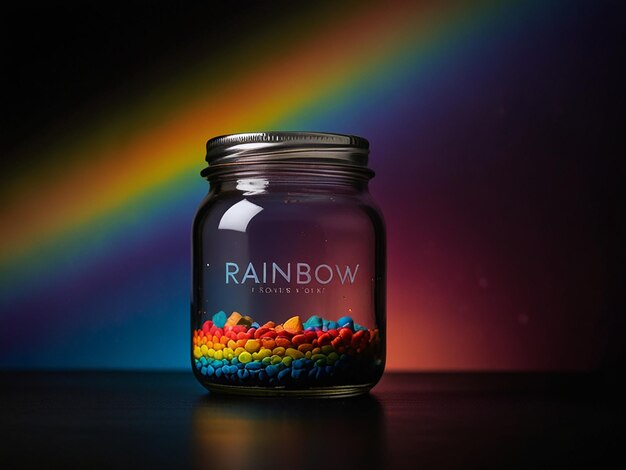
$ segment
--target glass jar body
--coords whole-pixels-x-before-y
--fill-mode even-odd
[[[366,392],[381,378],[385,360],[385,233],[383,219],[367,189],[367,180],[345,178],[325,178],[311,174],[261,172],[252,176],[230,175],[210,179],[210,192],[198,209],[193,225],[191,326],[192,330],[192,367],[198,380],[211,391],[255,395],[348,396]]]

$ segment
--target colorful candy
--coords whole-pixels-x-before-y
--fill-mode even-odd
[[[229,317],[221,310],[194,332],[193,341],[193,356],[196,370],[211,383],[272,387],[296,387],[341,384],[373,375],[382,370],[381,345],[378,328],[369,329],[356,324],[351,317],[345,316],[333,321],[312,315],[304,324],[297,315],[280,324],[270,322],[260,325],[251,318],[234,311]]]

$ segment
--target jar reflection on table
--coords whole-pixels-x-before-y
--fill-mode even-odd
[[[195,406],[193,416],[193,439],[196,468],[203,469],[254,468],[258,469],[271,468],[383,468],[386,449],[384,416],[382,406],[374,396],[366,395],[357,398],[329,400],[265,399],[246,399],[235,397],[211,395],[202,398]]]

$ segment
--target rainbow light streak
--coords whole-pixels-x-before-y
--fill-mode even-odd
[[[0,263],[2,316],[10,322],[19,304],[43,296],[56,297],[56,310],[37,312],[38,320],[51,329],[50,343],[60,357],[69,358],[82,341],[78,334],[80,322],[96,322],[102,337],[121,325],[138,327],[149,318],[158,323],[174,310],[187,313],[188,267],[186,238],[194,211],[207,188],[198,174],[202,166],[202,145],[209,137],[224,133],[273,129],[306,129],[374,133],[386,115],[394,116],[392,107],[370,117],[358,115],[363,99],[385,102],[385,97],[396,96],[413,92],[416,80],[430,72],[440,58],[455,54],[467,39],[477,43],[476,52],[493,28],[509,28],[533,6],[492,2],[462,3],[455,7],[414,2],[374,3],[345,17],[319,21],[277,55],[249,58],[255,67],[232,66],[231,58],[223,57],[224,67],[211,63],[176,83],[150,93],[152,98],[141,103],[131,103],[89,126],[81,139],[72,143],[58,142],[45,150],[59,157],[54,166],[36,168],[18,178],[3,190],[6,202],[0,213]],[[132,352],[120,346],[112,356],[69,360],[70,366],[106,366],[125,359],[131,367],[187,366],[187,345],[180,341],[165,351],[170,356],[155,365],[147,354],[130,363],[124,354]],[[97,284],[107,293],[95,306],[81,292]],[[87,320],[72,301],[59,299],[75,294],[81,303],[94,307]],[[11,351],[21,335],[29,334],[24,328],[3,342],[3,350]],[[277,35],[271,36],[258,49],[269,51]],[[165,335],[169,324],[152,333]],[[66,322],[66,327],[55,330],[55,322]],[[216,75],[214,69],[237,72]],[[98,316],[104,311],[113,312],[109,318]],[[396,363],[393,354],[388,361],[392,369]],[[64,318],[55,318],[59,310],[64,310]],[[163,289],[155,294],[154,285]],[[67,326],[74,319],[76,326]]]

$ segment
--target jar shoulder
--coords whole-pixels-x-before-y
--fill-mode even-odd
[[[365,191],[352,194],[303,194],[281,193],[246,194],[232,191],[227,193],[208,193],[199,206],[194,219],[194,230],[208,230],[220,228],[231,223],[245,223],[248,228],[258,224],[298,222],[306,222],[317,225],[343,225],[347,223],[356,230],[373,226],[376,232],[384,232],[384,221],[381,210],[369,193]]]

